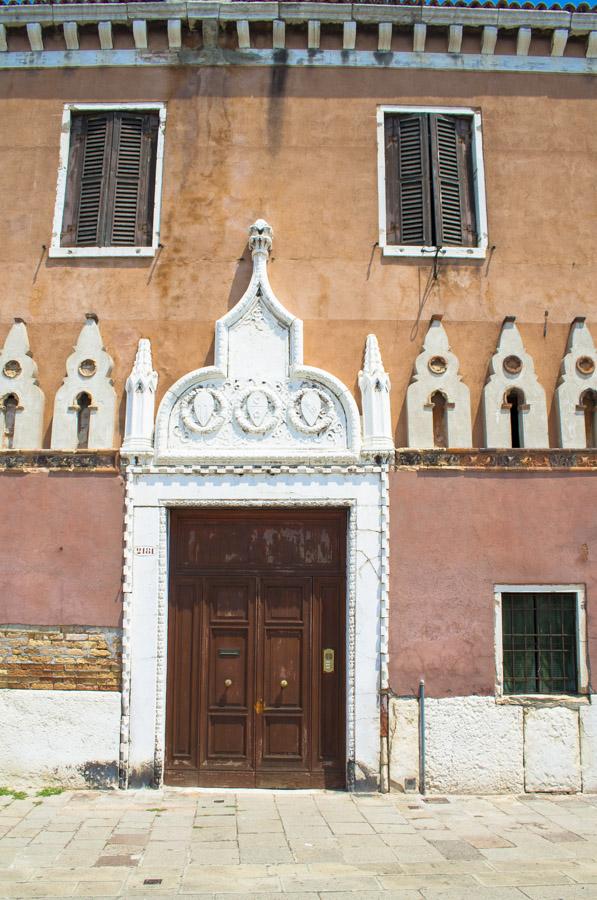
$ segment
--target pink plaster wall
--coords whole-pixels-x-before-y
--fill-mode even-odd
[[[425,678],[427,695],[437,697],[494,693],[495,680],[493,586],[497,583],[582,583],[586,585],[589,639],[589,662],[597,660],[597,478],[592,474],[396,471],[391,477],[390,678],[391,688],[401,696],[416,693],[421,676]]]
[[[4,473],[0,478],[0,624],[53,625],[64,624],[120,626],[122,613],[121,590],[123,523],[123,483],[118,474]]]

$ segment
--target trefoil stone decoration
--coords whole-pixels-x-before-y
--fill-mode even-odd
[[[408,446],[423,449],[438,447],[472,447],[472,435],[470,393],[468,387],[463,382],[459,373],[459,360],[450,348],[448,337],[439,315],[432,317],[424,342],[422,351],[416,359],[412,381],[408,388],[406,397]]]
[[[122,447],[123,454],[144,454],[153,452],[153,441],[155,398],[158,380],[158,374],[153,368],[151,346],[149,339],[140,339],[133,367],[125,385],[127,398],[126,405],[125,435]]]
[[[113,447],[116,411],[116,397],[111,376],[113,361],[105,350],[96,315],[90,312],[87,316],[72,353],[66,361],[66,376],[55,397],[51,439],[51,448],[68,450],[81,449],[107,449]]]
[[[38,370],[31,354],[26,324],[22,319],[16,318],[8,334],[3,348],[0,354],[0,449],[12,449],[25,450],[41,448],[45,399],[37,380]]]
[[[565,355],[562,361],[556,393],[560,444],[562,448],[589,448],[597,446],[597,354],[593,340],[584,317],[576,317],[571,326]]]
[[[485,446],[492,448],[545,448],[549,446],[547,413],[545,393],[536,376],[533,359],[525,350],[521,336],[515,323],[515,317],[506,317],[503,322],[496,351],[490,362],[489,376],[483,391],[483,412],[485,432]]]
[[[390,404],[391,381],[384,368],[377,339],[374,334],[369,334],[366,339],[363,367],[358,376],[358,382],[361,395],[363,431],[363,451],[370,453],[393,453],[394,449]]]
[[[156,462],[235,461],[315,461],[356,462],[360,452],[360,428],[356,404],[348,389],[330,374],[303,364],[302,322],[287,311],[275,296],[269,282],[267,264],[273,238],[271,226],[259,219],[249,230],[249,246],[252,254],[253,270],[249,286],[238,304],[216,323],[214,364],[189,373],[169,389],[163,399],[157,415],[155,456]]]

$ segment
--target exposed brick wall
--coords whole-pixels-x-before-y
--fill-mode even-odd
[[[78,626],[42,626],[0,625],[0,688],[119,691],[121,687],[121,629],[102,627]]]

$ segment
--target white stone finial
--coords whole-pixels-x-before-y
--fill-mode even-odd
[[[44,395],[38,384],[37,375],[37,367],[31,355],[26,325],[22,319],[15,319],[0,353],[0,449],[39,449],[42,445],[43,416],[45,401]]]
[[[359,372],[358,379],[362,400],[363,450],[367,452],[378,452],[385,453],[394,451],[390,404],[390,395],[391,385],[389,376],[384,368],[377,339],[374,334],[369,334],[366,340],[363,369]]]
[[[593,340],[584,318],[576,317],[571,326],[566,351],[561,364],[560,377],[556,390],[560,443],[563,448],[585,448],[587,444],[587,432],[586,415],[596,415],[592,410],[595,404],[594,397],[597,393],[597,354]],[[591,402],[588,410],[583,402],[588,391]],[[594,438],[597,431],[597,421],[592,428]]]
[[[516,401],[519,446],[527,448],[545,448],[549,446],[547,413],[545,393],[536,376],[533,359],[526,351],[514,317],[506,317],[503,322],[496,351],[490,362],[490,375],[483,392],[483,410],[485,429],[485,443],[486,447],[507,448],[513,447],[512,402]]]
[[[155,395],[158,381],[158,374],[153,368],[150,339],[140,339],[133,367],[126,383],[127,402],[126,409],[125,436],[122,447],[122,452],[134,454],[151,453],[153,449]]]
[[[104,347],[96,315],[87,314],[85,323],[82,328],[72,354],[68,357],[66,365],[67,374],[55,397],[51,442],[51,448],[70,450],[79,448],[104,449],[113,448],[116,410],[116,397],[111,376],[113,362]],[[88,413],[88,423],[82,436],[81,422],[83,407]]]
[[[258,255],[263,256],[267,259],[271,250],[273,239],[273,229],[264,219],[258,219],[249,227],[249,244],[254,260]]]
[[[423,349],[415,361],[413,379],[407,391],[407,416],[408,446],[424,449],[442,446],[458,448],[472,446],[472,432],[469,388],[462,382],[459,372],[459,361],[450,348],[447,334],[439,316],[434,316],[431,320],[424,342]],[[441,406],[436,405],[441,401]]]

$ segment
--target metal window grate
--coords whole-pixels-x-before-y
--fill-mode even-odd
[[[576,593],[517,593],[502,594],[504,694],[525,693],[531,694],[578,693],[576,633],[577,635]]]

